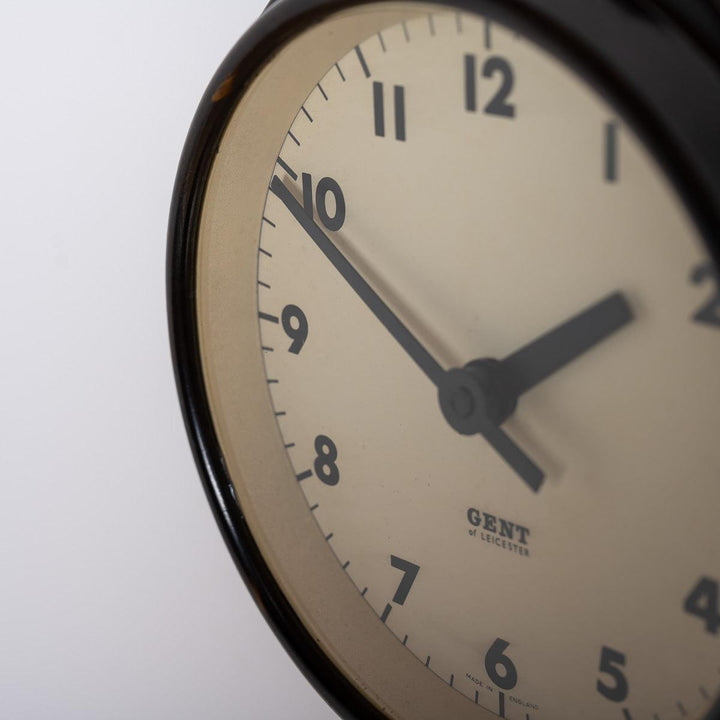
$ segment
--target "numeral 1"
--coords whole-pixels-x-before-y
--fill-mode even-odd
[[[375,81],[373,85],[374,120],[375,134],[378,137],[386,137],[386,131],[385,94],[384,83]],[[400,85],[395,85],[393,94],[394,98],[395,132],[395,138],[399,141],[405,142],[407,136],[406,127],[405,87]]]
[[[618,158],[618,124],[615,122],[608,122],[605,126],[605,180],[610,183],[614,183],[618,181],[619,177]]]

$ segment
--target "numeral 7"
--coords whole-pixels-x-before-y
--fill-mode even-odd
[[[403,576],[397,589],[393,597],[393,602],[399,605],[404,605],[420,570],[420,566],[391,554],[391,566],[403,572]],[[392,605],[388,602],[381,616],[382,623],[386,621],[392,609]]]

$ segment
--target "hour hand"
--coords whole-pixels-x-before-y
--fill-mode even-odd
[[[632,320],[633,316],[629,303],[622,293],[616,292],[549,331],[503,360],[487,359],[474,360],[464,367],[447,371],[438,385],[440,405],[447,421],[459,432],[465,434],[480,433],[533,490],[539,491],[545,475],[499,427],[515,412],[519,397],[617,331]]]
[[[528,391],[559,370],[629,323],[633,318],[632,310],[624,294],[620,292],[615,292],[556,327],[504,359],[500,363],[501,369],[509,384],[509,390],[517,397]]]

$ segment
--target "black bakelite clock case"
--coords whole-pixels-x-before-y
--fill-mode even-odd
[[[452,0],[447,6],[460,11],[482,13],[521,32],[562,60],[618,109],[662,166],[692,216],[716,262],[720,259],[720,13],[709,2],[657,2],[625,0]],[[202,373],[196,316],[196,250],[203,200],[214,157],[232,112],[252,80],[290,38],[339,11],[360,3],[325,0],[275,0],[229,53],[212,80],[195,116],[180,162],[170,216],[168,264],[168,295],[171,337],[176,376],[187,429],[209,501],[229,549],[262,612],[291,656],[328,703],[343,717],[387,718],[336,666],[306,628],[267,565],[237,501],[216,434]],[[720,701],[707,717],[720,719]]]

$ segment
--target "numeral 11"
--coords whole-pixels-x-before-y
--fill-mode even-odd
[[[375,81],[373,85],[374,119],[375,131],[375,135],[379,137],[386,137],[386,120],[384,83]],[[399,141],[406,141],[405,87],[400,85],[394,85],[395,138]]]

